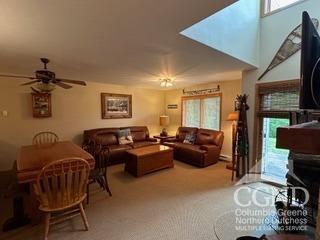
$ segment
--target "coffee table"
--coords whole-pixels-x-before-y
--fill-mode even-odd
[[[130,173],[136,177],[139,177],[151,172],[167,168],[171,168],[174,166],[173,161],[173,149],[169,147],[162,145],[151,145],[153,146],[148,146],[135,149],[128,150],[126,151],[130,156],[125,163],[125,171]]]

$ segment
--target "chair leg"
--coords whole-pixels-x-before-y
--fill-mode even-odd
[[[87,204],[89,204],[89,186],[90,184],[88,182],[87,187],[87,196],[86,199],[87,197],[86,201],[87,199]]]
[[[84,210],[83,207],[82,203],[80,203],[79,206],[81,215],[85,226],[86,231],[88,231],[89,227],[88,221]]]
[[[45,221],[44,223],[45,227],[45,231],[44,240],[47,240],[48,238],[49,228],[50,224],[50,220],[51,214],[49,213],[45,213]]]
[[[99,186],[105,190],[104,182],[103,178],[99,176],[96,180],[98,182]]]
[[[106,173],[103,177],[105,185],[105,188],[109,194],[110,198],[112,195],[112,194],[109,187],[107,178]]]

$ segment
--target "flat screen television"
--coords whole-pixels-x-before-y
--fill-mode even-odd
[[[301,53],[301,68],[300,89],[300,93],[299,108],[306,110],[313,110],[320,109],[320,37],[316,28],[307,12],[303,12],[302,23],[302,30]]]

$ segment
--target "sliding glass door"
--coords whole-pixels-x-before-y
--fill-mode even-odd
[[[221,94],[204,96],[188,97],[182,97],[182,126],[203,128],[216,130],[220,130],[221,102]]]
[[[262,175],[266,178],[270,178],[279,182],[285,182],[286,177],[288,160],[289,151],[284,149],[280,149],[276,148],[276,129],[279,127],[289,126],[289,119],[285,118],[281,118],[263,117],[262,142]]]
[[[257,101],[258,105],[257,120],[256,137],[258,145],[256,146],[257,153],[256,157],[257,161],[261,163],[262,178],[280,183],[284,183],[286,181],[286,177],[289,151],[284,149],[280,149],[276,148],[276,137],[277,128],[288,126],[290,121],[289,120],[290,112],[298,110],[299,102],[299,81],[293,80],[289,81],[278,82],[259,84],[257,86]]]

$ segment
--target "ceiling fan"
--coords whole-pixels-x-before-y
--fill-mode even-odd
[[[0,74],[0,78],[1,77],[24,78],[32,80],[32,81],[21,84],[22,86],[27,85],[31,85],[35,83],[37,88],[31,87],[32,90],[36,92],[49,92],[55,89],[55,85],[56,85],[65,89],[69,89],[73,87],[72,86],[68,84],[76,84],[84,86],[86,86],[86,82],[78,80],[65,79],[61,78],[56,78],[54,72],[50,71],[47,69],[47,65],[50,61],[49,59],[45,58],[40,58],[41,61],[44,65],[44,69],[35,71],[35,77],[12,75]]]

